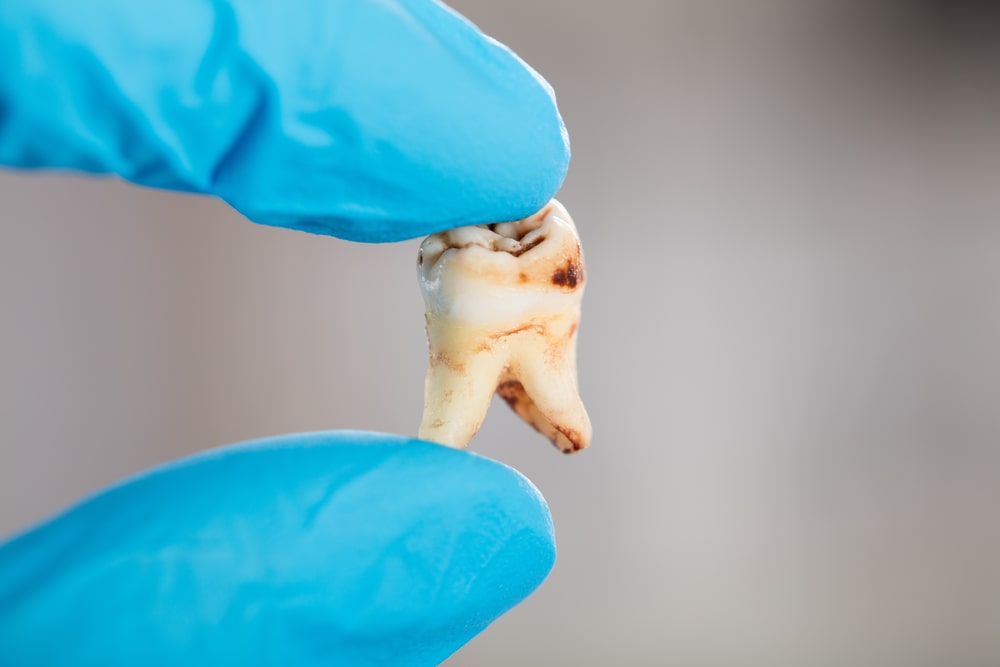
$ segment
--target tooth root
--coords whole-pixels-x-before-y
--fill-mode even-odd
[[[487,412],[500,375],[507,360],[471,340],[457,340],[429,325],[428,330],[431,350],[430,361],[425,382],[425,407],[418,437],[457,448],[464,448],[478,430]]]
[[[562,347],[550,345],[542,354],[521,354],[516,357],[509,371],[501,379],[496,391],[520,417],[565,453],[573,453],[589,446],[592,432],[590,421],[579,395],[575,367],[575,331]]]

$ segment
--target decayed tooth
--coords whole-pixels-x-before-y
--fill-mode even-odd
[[[576,229],[565,208],[553,199],[542,211],[521,221],[459,228],[432,235],[422,243],[418,258],[418,273],[425,303],[430,359],[425,385],[425,406],[419,437],[454,447],[464,447],[480,427],[494,392],[502,396],[517,414],[567,454],[589,446],[592,426],[578,394],[576,367],[576,335],[585,280],[582,254]]]

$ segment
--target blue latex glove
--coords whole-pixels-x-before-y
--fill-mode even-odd
[[[0,4],[0,163],[15,167],[66,168],[119,175],[142,185],[218,195],[256,221],[366,241],[400,240],[461,224],[519,218],[540,208],[562,183],[569,157],[565,133],[548,86],[509,52],[437,2],[409,0],[144,0],[3,0]],[[345,432],[280,438],[213,452],[151,472],[113,488],[0,547],[0,664],[146,665],[161,664],[435,664],[536,588],[554,564],[554,545],[549,511],[531,484],[509,468],[471,454],[390,436]]]
[[[551,519],[543,499],[524,477],[502,464],[462,451],[388,435],[338,432],[284,437],[217,450],[149,472],[93,497],[44,525],[0,547],[0,663],[3,667],[54,665],[296,665],[436,665],[538,586],[553,565],[555,555]]]
[[[517,219],[539,210],[561,185],[569,160],[568,142],[550,87],[518,58],[448,8],[429,0],[3,0],[0,4],[0,164],[21,167],[57,167],[116,174],[142,185],[218,195],[254,221],[365,241],[398,241],[459,225]]]

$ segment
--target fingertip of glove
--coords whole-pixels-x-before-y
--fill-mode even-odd
[[[95,496],[0,548],[7,576],[0,576],[0,589],[11,593],[6,610],[0,605],[8,654],[28,656],[41,663],[74,654],[87,664],[141,664],[150,654],[175,664],[239,662],[243,664],[437,664],[541,585],[555,561],[552,518],[542,496],[520,473],[500,463],[466,452],[392,435],[343,431],[284,436],[217,449],[147,472]],[[43,636],[64,637],[57,646],[40,640]]]
[[[353,5],[350,19],[364,39],[341,38],[328,72],[312,74],[327,83],[321,87],[297,74],[301,70],[283,71],[266,44],[248,40],[248,46],[277,83],[274,93],[282,110],[282,124],[261,123],[255,136],[246,138],[249,148],[220,172],[217,193],[253,221],[364,242],[400,241],[458,226],[520,219],[540,210],[557,191],[565,178],[570,158],[568,138],[551,86],[515,54],[445,5],[428,0],[393,0]],[[266,179],[265,187],[250,187]]]
[[[420,61],[420,66],[409,73],[418,84],[416,89],[395,82],[384,90],[388,98],[401,92],[407,96],[396,105],[386,104],[371,121],[377,137],[383,129],[399,148],[398,175],[413,185],[412,196],[396,200],[386,197],[387,225],[373,224],[366,233],[377,240],[398,240],[437,232],[451,227],[521,219],[538,211],[553,197],[564,181],[570,160],[569,140],[551,85],[508,47],[482,32],[475,24],[439,1],[399,0],[391,4],[412,23],[419,24],[423,30],[408,30],[409,47],[398,54],[399,59]]]
[[[289,504],[297,531],[276,542],[284,568],[281,576],[295,582],[301,571],[322,583],[299,580],[287,590],[315,587],[307,602],[296,595],[275,598],[274,605],[298,621],[285,625],[287,645],[300,648],[303,660],[328,658],[331,650],[360,664],[437,664],[538,588],[555,563],[555,543],[551,515],[543,496],[522,474],[504,464],[472,453],[422,441],[381,434],[350,432],[306,434],[250,445],[266,452],[288,447],[303,476]]]

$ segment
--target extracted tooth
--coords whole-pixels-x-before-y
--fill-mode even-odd
[[[422,244],[418,256],[419,281],[425,302],[430,357],[425,386],[425,404],[419,438],[463,448],[477,432],[496,391],[519,416],[568,454],[589,446],[592,426],[578,394],[576,367],[576,337],[585,278],[583,259],[576,228],[564,207],[553,199],[541,212],[520,221],[458,228],[429,236]]]

